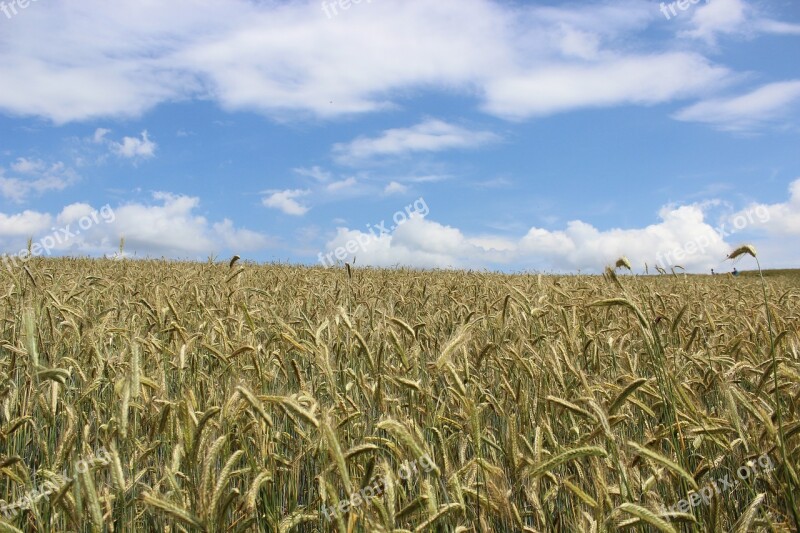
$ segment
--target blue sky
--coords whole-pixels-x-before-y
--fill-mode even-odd
[[[216,2],[5,0],[0,13],[0,252],[17,255],[30,238],[47,255],[113,255],[124,236],[127,257],[226,258],[236,253],[249,260],[332,264],[338,259],[362,264],[597,273],[624,254],[638,271],[675,265],[697,272],[732,269],[723,257],[739,243],[755,243],[765,267],[799,267],[800,259],[800,4],[794,0],[698,0],[671,4],[647,0],[611,0],[600,2],[521,2],[478,0],[388,0],[288,2],[221,0]]]

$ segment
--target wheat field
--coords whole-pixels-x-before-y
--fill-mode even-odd
[[[281,265],[36,258],[22,268],[0,273],[3,312],[0,346],[0,501],[0,531],[280,531],[464,531],[793,531],[797,529],[798,467],[800,460],[800,278],[787,273],[767,277],[765,287],[758,276],[615,275],[610,269],[604,276],[506,275],[482,272],[320,268]],[[365,497],[364,488],[379,479],[380,493]],[[403,476],[403,464],[426,465]],[[702,502],[692,495],[713,483]],[[736,487],[714,482],[728,476]],[[758,475],[736,477],[742,468]]]

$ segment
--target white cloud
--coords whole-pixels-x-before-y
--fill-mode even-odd
[[[388,195],[397,194],[402,194],[407,193],[408,187],[396,181],[392,181],[388,184],[387,184],[384,190],[384,194]]]
[[[458,229],[426,218],[415,217],[398,227],[393,234],[385,234],[377,238],[368,233],[342,227],[326,246],[326,250],[333,250],[351,241],[369,243],[356,253],[359,263],[380,266],[406,265],[422,267],[494,268],[511,268],[569,272],[599,272],[625,254],[629,258],[637,271],[642,271],[646,262],[653,273],[656,264],[665,268],[678,265],[694,272],[708,272],[710,268],[724,269],[724,259],[742,237],[744,227],[736,217],[748,216],[748,229],[762,231],[762,238],[754,243],[766,243],[773,256],[761,258],[774,265],[797,263],[800,259],[800,252],[785,246],[786,238],[800,235],[800,178],[791,185],[789,202],[766,205],[755,204],[742,211],[723,218],[723,225],[712,225],[708,211],[720,203],[715,201],[679,206],[670,205],[662,208],[657,222],[642,228],[617,228],[602,230],[580,220],[571,221],[562,229],[554,230],[532,227],[524,236],[515,239],[501,235],[483,234],[470,237]],[[764,223],[760,214],[767,211],[772,216]]]
[[[0,246],[5,252],[16,253],[23,248],[28,237],[32,237],[35,243],[51,237],[54,252],[82,254],[112,254],[118,250],[120,238],[125,237],[125,255],[201,259],[225,249],[240,253],[264,248],[274,242],[268,236],[249,230],[235,227],[232,221],[225,219],[220,222],[211,222],[196,213],[200,205],[199,198],[161,192],[153,194],[153,203],[130,203],[115,207],[107,206],[97,208],[85,203],[68,204],[57,215],[28,211],[11,215],[0,213]]]
[[[726,228],[742,228],[743,236],[730,238],[732,247],[748,243],[755,243],[762,268],[796,268],[800,261],[800,253],[796,244],[800,238],[800,178],[796,178],[789,186],[789,197],[787,201],[770,204],[764,203],[753,203],[725,218]]]
[[[217,242],[221,242],[225,248],[235,251],[245,251],[262,249],[273,241],[261,233],[241,228],[236,228],[231,220],[226,218],[221,222],[213,224],[212,229]]]
[[[126,244],[126,252],[141,252],[145,250],[150,253],[162,253],[174,258],[183,254],[198,255],[209,252],[217,246],[209,233],[207,219],[193,212],[201,205],[199,198],[160,192],[152,196],[161,205],[128,204],[115,209],[116,220],[113,224],[113,236],[118,237],[124,236]]]
[[[763,11],[769,4],[761,4],[749,3],[745,0],[708,0],[702,5],[695,7],[691,5],[692,15],[688,23],[689,29],[679,32],[679,36],[702,40],[711,45],[715,45],[719,35],[728,35],[752,37],[760,33],[780,35],[800,35],[800,24],[796,24],[774,20],[767,17]]]
[[[124,236],[125,240],[126,253],[134,252],[152,254],[163,254],[169,257],[191,256],[196,257],[218,252],[225,248],[236,252],[254,250],[265,247],[271,241],[267,236],[244,229],[237,229],[230,220],[225,219],[221,222],[211,223],[204,217],[195,213],[201,204],[199,198],[162,192],[153,193],[153,199],[159,203],[152,205],[137,203],[127,204],[114,209],[115,217],[114,223],[96,226],[104,230],[101,235],[113,245],[117,244],[120,236]]]
[[[576,57],[582,59],[592,59],[597,57],[600,52],[600,38],[594,33],[583,31],[566,25],[561,28],[562,32],[560,43],[563,55],[570,57]]]
[[[107,136],[111,131],[110,129],[102,128],[97,128],[92,138],[93,142],[99,144],[105,142]]]
[[[296,216],[302,216],[308,212],[309,208],[299,203],[296,199],[307,195],[311,192],[308,190],[285,190],[273,192],[262,200],[263,205],[270,208],[278,209],[286,214]]]
[[[759,30],[768,33],[782,35],[800,35],[800,24],[795,24],[772,20],[766,19],[762,19],[757,21],[756,25]]]
[[[604,107],[628,104],[651,105],[706,92],[722,85],[730,75],[728,69],[713,66],[701,56],[691,53],[676,52],[647,56],[620,57],[601,61],[566,65],[554,64],[530,71],[499,78],[488,82],[485,108],[488,112],[510,119],[523,119],[583,108]]]
[[[56,224],[65,224],[80,221],[78,220],[85,216],[90,216],[93,210],[91,205],[84,203],[76,203],[65,206],[56,218]]]
[[[711,0],[694,9],[690,24],[693,29],[685,31],[683,35],[704,40],[713,43],[717,33],[732,33],[740,31],[742,27],[748,18],[748,6],[744,0]]]
[[[16,172],[24,174],[35,174],[44,172],[46,169],[46,164],[41,160],[24,158],[20,157],[15,162],[11,164],[11,169]]]
[[[0,213],[0,238],[15,237],[22,237],[26,238],[44,231],[52,225],[52,217],[48,214],[27,210],[20,213],[12,214]]]
[[[785,202],[772,204],[754,203],[728,217],[727,221],[731,227],[736,222],[743,226],[745,220],[748,226],[770,236],[781,239],[800,236],[800,177],[789,185],[789,199]],[[785,244],[791,241],[781,240]]]
[[[97,128],[91,138],[91,142],[107,146],[110,151],[119,157],[129,159],[148,159],[154,157],[156,151],[158,147],[157,143],[151,140],[147,130],[142,131],[139,137],[124,136],[121,141],[109,140],[110,129],[102,128]]]
[[[647,0],[632,0],[549,7],[483,0],[407,0],[403,2],[376,2],[328,20],[317,1],[279,3],[226,0],[198,4],[192,0],[176,0],[169,2],[118,0],[112,4],[99,0],[64,2],[20,16],[0,34],[0,77],[10,86],[27,88],[23,91],[3,91],[0,95],[0,110],[16,115],[44,117],[58,123],[113,117],[139,116],[160,103],[211,98],[226,110],[252,110],[283,120],[300,116],[332,117],[389,109],[411,91],[441,90],[483,100],[484,110],[518,118],[512,109],[521,102],[526,116],[559,112],[576,108],[660,102],[708,91],[728,72],[690,54],[670,53],[671,45],[644,45],[638,34],[660,15]],[[627,65],[651,61],[657,66],[651,80],[636,75],[629,80]],[[540,97],[525,97],[524,90],[541,82],[546,86]],[[562,99],[552,90],[568,82],[569,93]],[[655,50],[647,57],[640,50]],[[655,96],[640,96],[650,90]]]
[[[8,173],[4,168],[0,167],[0,196],[17,203],[21,203],[27,200],[31,194],[41,195],[47,192],[63,190],[76,182],[80,179],[77,173],[62,162],[48,164],[41,160],[37,159],[18,158],[15,162],[10,165],[12,173]]]
[[[717,265],[727,249],[727,245],[719,234],[706,220],[702,206],[694,205],[662,208],[659,214],[660,221],[644,228],[599,230],[591,225],[581,221],[570,221],[564,230],[550,231],[533,227],[520,242],[519,252],[540,264],[539,268],[553,267],[557,269],[572,270],[580,269],[598,271],[624,254],[640,269],[647,262],[651,268],[656,264],[665,267],[678,264],[690,270],[704,271]],[[690,243],[703,242],[703,252],[687,253]]]
[[[354,187],[357,183],[357,180],[353,177],[348,177],[348,178],[331,183],[326,186],[326,190],[329,192],[337,192]]]
[[[110,145],[113,152],[122,157],[130,159],[137,158],[141,158],[146,159],[154,156],[157,144],[150,139],[146,130],[141,133],[141,138],[133,137],[124,137],[121,143],[112,141]]]
[[[443,174],[431,174],[427,175],[415,176],[408,178],[408,181],[415,183],[433,183],[450,180],[454,176]]]
[[[341,143],[334,145],[333,151],[338,161],[345,163],[357,161],[361,161],[380,156],[397,156],[415,152],[436,152],[450,149],[476,147],[496,141],[500,138],[493,133],[485,131],[475,131],[434,119],[429,119],[410,128],[399,128],[386,130],[379,136],[374,138],[360,137],[348,143]]]
[[[309,168],[298,168],[292,169],[296,174],[307,177],[310,177],[320,182],[325,182],[331,179],[332,174],[318,166],[313,166]]]
[[[396,265],[403,265],[446,268],[465,266],[467,258],[474,256],[475,252],[465,240],[460,231],[435,222],[431,222],[415,216],[398,227],[393,234],[376,235],[346,228],[338,228],[337,233],[326,246],[327,250],[333,251],[340,247],[346,248],[350,242],[365,243],[354,254],[360,264],[389,267]]]
[[[734,97],[705,100],[688,107],[678,112],[675,116],[678,120],[700,122],[709,124],[721,130],[739,132],[754,130],[770,122],[777,121],[786,116],[790,107],[800,101],[800,80],[795,80],[764,85],[748,93]]]

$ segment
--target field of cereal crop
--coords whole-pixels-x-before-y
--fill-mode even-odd
[[[800,454],[800,282],[792,271],[766,276],[769,323],[759,276],[575,276],[505,275],[480,272],[310,268],[276,265],[32,258],[26,267],[0,274],[2,321],[0,360],[0,531],[281,531],[794,531]]]

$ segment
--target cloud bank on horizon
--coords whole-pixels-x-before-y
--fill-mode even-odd
[[[357,264],[595,272],[624,254],[639,268],[678,265],[695,272],[719,267],[729,249],[745,241],[760,247],[767,267],[800,266],[800,228],[800,129],[800,73],[792,59],[800,37],[800,7],[792,2],[759,3],[745,0],[708,0],[668,13],[652,0],[517,3],[498,0],[377,0],[340,6],[333,17],[318,1],[272,2],[226,0],[210,3],[193,0],[118,2],[49,0],[0,11],[0,127],[6,140],[0,148],[0,248],[14,254],[31,238],[50,231],[72,211],[111,204],[118,217],[58,249],[58,254],[113,254],[122,236],[131,254],[195,259],[223,253],[241,253],[253,259],[314,263],[319,253],[344,247],[415,198],[425,198],[431,212],[375,237],[355,255]]]

